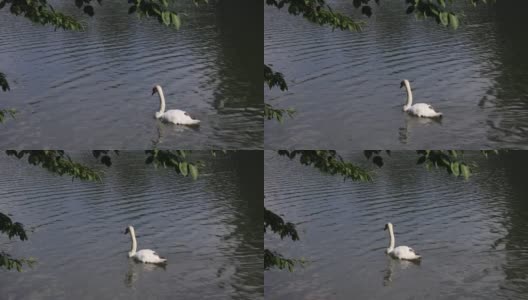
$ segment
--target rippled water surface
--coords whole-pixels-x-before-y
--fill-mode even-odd
[[[381,1],[381,6],[375,9],[374,16],[366,21],[363,33],[336,31],[306,22],[302,17],[296,17],[272,7],[265,7],[265,61],[284,74],[289,86],[288,92],[264,90],[266,101],[278,107],[294,107],[297,111],[295,118],[282,123],[266,122],[266,148],[330,148],[345,149],[380,148],[403,149],[456,147],[461,148],[507,147],[526,148],[528,136],[528,61],[526,54],[528,45],[524,30],[528,25],[523,13],[528,5],[526,1],[499,2],[496,8],[462,6],[457,9],[465,14],[461,27],[455,31],[443,28],[432,21],[418,21],[412,16],[405,15],[405,1]],[[415,102],[427,102],[445,114],[442,123],[409,117],[402,110],[406,93],[398,88],[402,79],[409,79],[413,88]],[[330,1],[335,9],[351,15],[358,15],[349,0]]]
[[[34,257],[37,262],[33,269],[22,272],[0,270],[0,292],[2,299],[263,299],[262,248],[262,153],[246,153],[212,159],[208,154],[200,157],[207,165],[196,182],[176,175],[174,171],[154,168],[144,164],[145,155],[138,153],[121,153],[111,168],[95,166],[105,172],[103,184],[73,181],[69,178],[55,176],[43,170],[12,158],[0,157],[0,212],[10,214],[14,221],[22,222],[28,230],[29,241],[8,240],[4,234],[0,235],[0,249],[16,257]],[[135,226],[139,249],[152,248],[169,259],[166,268],[135,263],[126,256],[131,246],[130,236],[122,234],[129,223]],[[78,159],[91,164],[94,160],[89,156],[77,155]]]
[[[24,18],[12,16],[4,10],[0,10],[0,71],[6,74],[11,86],[10,93],[0,93],[0,108],[15,108],[18,112],[16,120],[7,122],[0,131],[0,147],[13,147],[88,149],[99,148],[128,149],[144,149],[153,145],[170,148],[176,145],[190,149],[217,148],[262,148],[263,139],[261,74],[262,46],[262,23],[262,6],[242,5],[244,1],[229,2],[196,9],[190,0],[174,9],[185,13],[180,30],[165,28],[154,20],[139,20],[136,16],[127,14],[128,4],[124,1],[104,1],[101,7],[96,6],[96,15],[92,18],[82,15],[72,1],[56,1],[55,8],[78,17],[86,26],[86,32],[66,32],[32,24]],[[158,83],[164,88],[168,109],[183,109],[201,120],[201,126],[197,129],[161,123],[154,118],[154,112],[159,109],[158,96],[151,96],[152,87]]]
[[[292,273],[285,271],[266,271],[265,276],[265,294],[271,299],[524,299],[528,293],[528,213],[526,180],[528,165],[528,153],[511,153],[501,158],[484,159],[477,155],[468,160],[479,164],[475,175],[467,181],[455,178],[442,171],[427,171],[421,166],[416,166],[416,154],[395,152],[381,169],[374,171],[374,181],[370,183],[343,182],[341,178],[324,175],[313,169],[267,153],[265,172],[265,206],[297,225],[301,241],[281,240],[269,234],[265,236],[265,246],[278,251],[288,257],[303,258],[308,262],[304,268],[299,267]],[[421,264],[396,261],[387,257],[384,252],[389,242],[388,233],[383,230],[385,223],[391,221],[395,227],[396,245],[409,245],[424,256]],[[365,161],[361,153],[346,155],[356,161]]]

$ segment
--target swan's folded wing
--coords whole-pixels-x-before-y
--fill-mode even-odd
[[[160,256],[157,252],[153,251],[152,254],[160,258],[164,259],[164,257]]]
[[[419,255],[415,250],[409,247],[408,248],[409,252],[410,252],[416,255]]]

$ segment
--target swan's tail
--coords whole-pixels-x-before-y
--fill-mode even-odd
[[[196,125],[200,124],[200,120],[193,119],[187,123],[190,125]]]
[[[163,257],[159,257],[159,258],[156,263],[161,264],[163,264],[167,262],[167,259]]]

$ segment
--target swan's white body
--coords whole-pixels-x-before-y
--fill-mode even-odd
[[[407,102],[403,107],[403,111],[407,112],[412,115],[419,117],[426,117],[431,118],[442,117],[442,113],[436,112],[432,106],[428,104],[424,103],[420,103],[412,104],[413,98],[411,89],[410,84],[408,80],[402,80],[400,88],[405,86],[407,94]]]
[[[390,255],[391,257],[402,260],[416,260],[421,259],[421,256],[417,253],[411,248],[407,246],[402,246],[394,247],[395,245],[395,241],[392,223],[387,223],[385,227],[385,230],[389,229],[390,240],[390,244],[388,248],[386,249],[386,253]]]
[[[153,250],[147,249],[140,250],[136,252],[137,247],[137,243],[135,235],[135,231],[132,226],[128,226],[124,234],[130,233],[132,241],[132,249],[128,252],[128,256],[133,258],[141,262],[146,263],[153,263],[157,264],[160,263],[164,263],[167,261],[165,258],[161,257]]]
[[[158,93],[160,101],[160,110],[155,113],[155,117],[171,123],[183,125],[196,125],[200,123],[200,120],[194,119],[186,112],[181,110],[169,110],[165,111],[165,100],[162,88],[157,84],[153,89],[153,94]]]

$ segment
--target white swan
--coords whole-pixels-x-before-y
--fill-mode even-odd
[[[386,250],[386,254],[388,254],[394,258],[402,260],[416,260],[421,259],[421,256],[417,253],[411,248],[407,246],[399,246],[395,248],[394,245],[395,245],[395,241],[392,223],[387,223],[385,226],[384,230],[389,230],[390,240],[390,244],[388,248]]]
[[[158,92],[160,101],[160,110],[155,113],[155,117],[171,123],[183,125],[196,125],[200,123],[200,120],[194,119],[186,112],[181,110],[171,110],[165,111],[165,100],[164,96],[163,91],[160,85],[156,85],[152,91],[152,95]]]
[[[134,258],[139,261],[145,263],[155,263],[153,264],[165,263],[167,260],[164,258],[159,256],[155,251],[148,249],[144,249],[136,252],[137,244],[134,227],[128,226],[126,229],[124,234],[130,233],[132,241],[132,249],[128,252],[128,256]]]
[[[426,103],[422,103],[412,104],[413,100],[410,84],[408,80],[403,80],[399,88],[406,87],[407,97],[407,102],[403,107],[403,111],[407,112],[410,114],[420,117],[427,117],[429,118],[442,117],[442,113],[436,112],[432,106]]]

